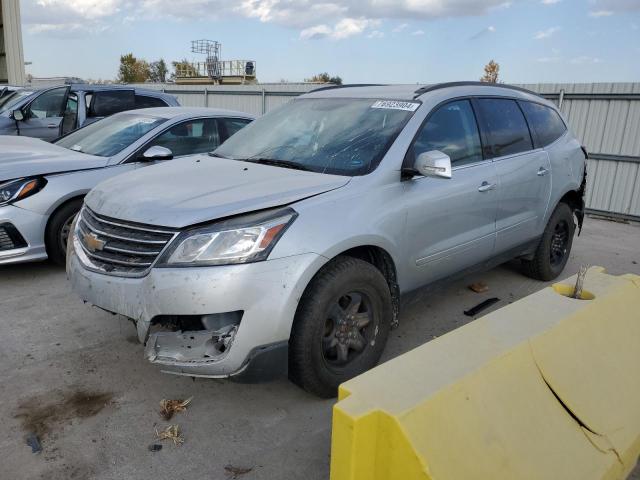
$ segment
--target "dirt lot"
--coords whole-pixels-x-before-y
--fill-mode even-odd
[[[223,479],[235,476],[226,466],[252,468],[248,473],[235,472],[239,479],[328,479],[332,401],[317,400],[284,380],[247,386],[226,381],[183,378],[164,374],[144,360],[131,323],[84,304],[71,292],[63,271],[45,263],[0,268],[0,417],[4,426],[0,441],[2,478],[62,480],[73,479]],[[405,300],[398,330],[393,331],[385,356],[386,360],[469,322],[462,311],[493,295],[502,300],[492,308],[497,308],[543,288],[544,284],[521,276],[515,263],[473,276],[434,293],[416,292]],[[564,276],[575,274],[581,264],[604,265],[613,274],[631,272],[640,274],[640,226],[588,219],[582,235],[575,242],[571,259]],[[157,414],[161,398],[194,398],[186,413],[178,413],[171,422],[180,424],[185,440],[179,448],[166,441],[159,453],[147,450],[154,441],[154,429],[169,425]],[[42,439],[43,452],[35,456],[25,442],[27,431],[36,431]],[[479,279],[489,285],[490,291],[480,294],[469,291],[465,286]],[[638,468],[632,478],[640,479]]]

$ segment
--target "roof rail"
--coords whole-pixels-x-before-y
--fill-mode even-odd
[[[311,90],[307,93],[317,92],[327,90],[343,88],[358,87],[363,87],[382,86],[386,86],[386,84],[344,84],[342,85],[333,85],[321,87],[317,88],[318,89]]]
[[[541,95],[527,89],[515,86],[504,84],[500,84],[487,82],[471,81],[460,81],[456,82],[449,82],[430,85],[418,88],[414,93],[415,93],[414,99],[426,93],[445,88],[463,86],[472,86],[495,87],[509,89],[518,91],[541,97]]]

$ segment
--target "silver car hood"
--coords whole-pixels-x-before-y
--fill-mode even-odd
[[[105,167],[109,158],[90,155],[70,150],[36,138],[17,136],[0,136],[0,181],[23,177],[89,169]]]
[[[111,178],[101,183],[88,194],[85,201],[90,208],[99,214],[121,220],[175,228],[181,228],[237,214],[284,205],[346,185],[351,177],[331,175],[225,159],[203,155],[197,155],[174,160]]]

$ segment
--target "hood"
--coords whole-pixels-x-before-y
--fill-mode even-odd
[[[90,155],[60,147],[36,138],[17,136],[0,136],[0,181],[23,177],[106,167],[108,158]]]
[[[117,219],[173,228],[180,228],[237,214],[284,205],[346,185],[351,177],[331,175],[225,159],[202,155],[168,161],[159,165],[144,167],[136,171],[117,176],[102,182],[88,194],[85,201],[90,208],[100,214]]]

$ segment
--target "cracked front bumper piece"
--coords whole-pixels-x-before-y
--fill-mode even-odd
[[[230,377],[249,371],[256,371],[266,375],[265,367],[259,363],[286,368],[286,350],[292,323],[299,299],[312,276],[325,261],[324,257],[312,253],[253,263],[223,266],[183,268],[151,268],[148,274],[141,278],[122,277],[96,272],[85,268],[81,259],[82,253],[75,244],[68,250],[67,271],[74,290],[85,301],[113,313],[121,314],[135,321],[139,340],[145,344],[145,356],[151,362],[159,365],[164,372],[193,376],[216,377]],[[166,327],[167,318],[179,326],[171,331],[156,331],[157,327]],[[200,327],[191,329],[195,323]]]

